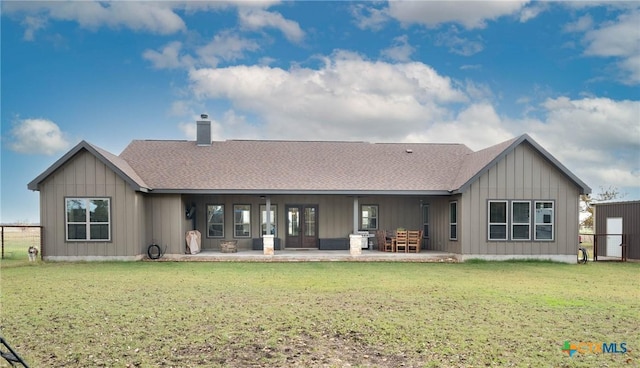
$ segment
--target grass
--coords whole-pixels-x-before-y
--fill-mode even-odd
[[[571,265],[540,262],[478,262],[463,264],[366,263],[321,262],[299,263],[189,263],[185,262],[79,263],[30,263],[24,259],[10,259],[1,262],[0,333],[32,367],[96,367],[205,366],[244,367],[253,366],[342,367],[347,366],[398,367],[545,366],[563,367],[638,366],[640,342],[639,276],[640,264],[606,263]],[[627,342],[627,354],[577,354],[570,358],[560,350],[564,342]]]

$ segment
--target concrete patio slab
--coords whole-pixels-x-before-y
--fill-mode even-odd
[[[241,250],[235,253],[223,253],[217,250],[204,250],[196,255],[186,254],[166,254],[156,261],[183,261],[214,262],[333,262],[422,262],[426,263],[431,262],[444,262],[453,263],[457,262],[457,258],[455,254],[443,252],[431,251],[423,251],[419,253],[397,253],[383,252],[371,250],[363,250],[361,254],[353,256],[348,250],[285,250],[275,251],[273,255],[264,255],[262,251]]]

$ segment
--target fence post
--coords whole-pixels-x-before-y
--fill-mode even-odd
[[[0,226],[1,238],[1,259],[4,259],[4,226]]]
[[[44,247],[44,241],[43,237],[44,235],[43,226],[39,226],[40,234],[40,249],[39,256],[40,254],[40,259],[43,260],[43,254],[44,250],[43,245]]]

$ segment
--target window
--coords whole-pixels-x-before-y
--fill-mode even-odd
[[[534,207],[531,200],[515,200],[511,201],[503,200],[488,200],[488,240],[531,241],[533,231],[533,241],[546,241],[554,239],[554,201],[534,201]],[[533,208],[535,208],[535,215],[531,213]],[[535,226],[532,232],[532,224]]]
[[[553,227],[554,221],[554,202],[548,201],[535,201],[535,240],[553,240],[554,231]]]
[[[530,211],[531,205],[529,201],[512,201],[511,224],[511,238],[514,240],[530,240],[531,237],[530,232],[531,216]]]
[[[212,205],[207,205],[207,237],[220,238],[224,238],[224,205],[218,204],[214,204]]]
[[[277,235],[277,209],[276,205],[271,205],[270,216],[270,220],[271,226],[270,231],[267,232],[266,213],[266,205],[260,205],[260,214],[261,232],[261,236],[268,235]]]
[[[507,201],[489,201],[489,221],[488,236],[489,240],[507,240]]]
[[[423,238],[429,238],[429,205],[427,204],[428,205],[423,205],[422,210],[423,231]]]
[[[66,237],[67,241],[109,241],[111,232],[110,225],[110,198],[66,198]]]
[[[366,230],[374,230],[378,229],[378,205],[361,205],[361,229]]]
[[[250,219],[251,205],[234,205],[234,237],[251,237],[251,224]]]
[[[450,240],[457,240],[457,202],[450,202]]]

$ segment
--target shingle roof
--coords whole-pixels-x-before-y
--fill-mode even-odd
[[[455,190],[459,189],[471,180],[475,176],[479,174],[484,168],[490,166],[491,162],[498,158],[501,153],[506,152],[507,148],[519,138],[514,138],[512,139],[476,152],[470,153],[462,164],[456,178],[452,181],[450,189]]]
[[[27,186],[32,190],[38,190],[38,184],[82,149],[89,151],[139,191],[195,193],[355,193],[438,194],[462,192],[481,175],[521,143],[527,142],[578,186],[584,194],[592,190],[526,134],[476,152],[461,144],[391,143],[306,141],[267,141],[233,140],[214,142],[209,146],[198,146],[195,141],[147,140],[133,140],[118,157],[84,141],[80,143]]]
[[[155,190],[196,190],[295,191],[394,191],[415,192],[446,191],[450,186],[466,156],[473,151],[461,144],[372,143],[361,142],[263,141],[230,140],[222,142],[213,142],[211,146],[198,146],[193,141],[134,141],[119,155]]]
[[[96,150],[99,154],[103,156],[106,161],[105,163],[110,166],[113,165],[112,169],[120,170],[126,179],[127,177],[131,183],[135,186],[148,189],[150,188],[146,183],[130,165],[125,160],[120,157],[113,154],[101,148],[91,144],[87,143]]]

